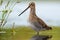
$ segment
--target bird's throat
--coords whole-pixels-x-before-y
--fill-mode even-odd
[[[35,12],[35,6],[34,8],[30,8],[30,14],[32,15],[36,15]]]

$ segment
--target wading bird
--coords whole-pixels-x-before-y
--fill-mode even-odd
[[[31,26],[37,33],[39,36],[39,31],[42,30],[48,30],[52,29],[52,28],[48,26],[45,22],[36,15],[35,8],[35,4],[36,3],[33,2],[29,3],[29,5],[22,13],[17,16],[19,16],[25,12],[29,7],[30,9],[29,22],[30,22],[32,26]]]

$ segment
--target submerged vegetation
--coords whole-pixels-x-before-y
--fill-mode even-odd
[[[7,32],[4,34],[0,34],[1,36],[0,35],[1,40],[30,40],[31,37],[37,34],[36,33],[36,32],[30,28],[29,27],[21,26],[22,27],[17,27],[14,29],[16,33],[14,34],[16,35],[13,35],[12,28],[7,28],[3,29]],[[60,40],[60,34],[59,36],[60,32],[60,27],[52,27],[53,29],[52,30],[40,31],[40,35],[52,35],[52,38],[49,40]]]

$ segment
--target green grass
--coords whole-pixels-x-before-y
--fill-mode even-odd
[[[4,31],[8,32],[4,34],[0,34],[0,39],[3,40],[30,40],[31,37],[37,34],[36,33],[36,32],[30,28],[28,27],[16,27],[15,30],[16,34],[14,35],[13,36],[12,29],[11,28],[5,29],[4,30]],[[53,29],[52,30],[40,31],[40,35],[52,35],[52,38],[49,40],[60,40],[60,27],[52,27]]]

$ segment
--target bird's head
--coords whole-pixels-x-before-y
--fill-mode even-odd
[[[35,4],[36,3],[33,2],[29,3],[30,8],[35,8]]]
[[[22,12],[20,12],[22,13],[17,16],[19,16],[24,13],[27,9],[31,8],[35,8],[35,3],[34,2],[30,2],[28,7]]]

